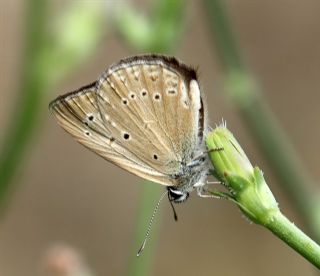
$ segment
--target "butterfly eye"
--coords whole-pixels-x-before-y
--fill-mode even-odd
[[[124,139],[127,140],[131,137],[130,136],[128,133],[124,133],[123,136]]]
[[[94,120],[94,116],[93,115],[89,115],[88,118],[89,121],[93,121]]]

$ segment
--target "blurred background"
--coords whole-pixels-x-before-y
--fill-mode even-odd
[[[284,213],[315,240],[320,241],[319,161],[320,71],[319,1],[274,1],[230,0],[226,1],[138,0],[127,1],[121,0],[90,1],[72,0],[17,0],[1,2],[0,17],[0,88],[0,220],[0,276],[37,275],[72,276],[109,275],[315,275],[315,268],[266,229],[248,222],[234,204],[223,200],[202,199],[193,194],[186,204],[176,206],[179,217],[178,223],[174,222],[169,202],[163,201],[150,240],[141,258],[135,257],[155,205],[162,191],[160,185],[148,183],[110,164],[78,144],[59,127],[48,111],[48,103],[57,96],[76,89],[95,80],[112,63],[126,56],[149,52],[159,52],[174,55],[185,63],[199,68],[201,86],[206,96],[210,121],[212,126],[224,119],[247,153],[252,162],[261,168]]]

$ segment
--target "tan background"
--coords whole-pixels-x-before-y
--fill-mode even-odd
[[[45,104],[42,115],[43,125],[38,128],[32,144],[28,150],[24,164],[15,180],[19,184],[0,223],[0,276],[38,275],[44,254],[49,247],[57,242],[63,242],[80,250],[96,275],[125,275],[127,261],[131,255],[135,254],[132,242],[141,185],[141,180],[104,161],[76,143],[58,127],[55,121],[50,117]],[[315,0],[296,1],[284,0],[277,1],[229,0],[227,4],[247,65],[254,73],[275,115],[314,178],[319,180],[320,132],[319,122],[320,110],[320,60],[319,56],[320,48],[320,2]],[[152,275],[314,275],[314,270],[311,265],[267,231],[255,225],[249,224],[234,205],[220,200],[204,200],[192,195],[187,203],[177,207],[180,218],[178,223],[173,222],[171,211],[167,203],[162,204],[163,211],[161,229]],[[283,212],[297,224],[304,228],[273,175],[234,107],[228,103],[222,94],[222,72],[217,60],[203,10],[202,1],[185,1],[188,6],[187,28],[178,48],[177,56],[188,64],[199,66],[201,84],[207,96],[211,123],[220,122],[223,117],[248,153],[252,161],[262,168]],[[23,18],[25,9],[23,0],[1,1],[0,18],[0,88],[0,143],[13,115],[16,86],[15,79],[21,58],[21,44],[23,40]],[[137,53],[128,48],[117,36],[113,35],[103,41],[90,61],[52,91],[48,97],[48,101],[58,95],[92,81],[110,64],[125,56]],[[55,1],[57,6],[64,5],[64,1]]]

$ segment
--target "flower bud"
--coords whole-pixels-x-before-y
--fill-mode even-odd
[[[273,195],[265,181],[262,171],[257,167],[253,167],[245,153],[230,131],[223,125],[218,127],[208,134],[206,141],[211,161],[214,168],[214,173],[217,178],[224,183],[232,195],[232,199],[236,202],[245,215],[253,221],[260,224],[264,224],[271,213],[279,211],[277,203]]]
[[[240,176],[251,181],[253,176],[254,169],[246,155],[241,147],[230,131],[224,126],[220,126],[208,135],[207,140],[207,145],[210,151],[210,157],[214,165],[214,168],[219,178],[225,183],[227,176],[231,174]]]

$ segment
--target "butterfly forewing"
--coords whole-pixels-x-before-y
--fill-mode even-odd
[[[183,174],[185,166],[192,160],[199,150],[199,144],[203,143],[204,118],[200,92],[194,71],[174,59],[161,56],[146,55],[123,60],[109,68],[96,83],[64,96],[60,97],[50,105],[61,126],[75,137],[79,142],[108,160],[125,169],[141,177],[169,186],[179,186],[179,175]]]
[[[105,124],[100,115],[99,109],[96,103],[96,87],[94,83],[92,85],[84,87],[76,91],[60,97],[58,98],[50,104],[50,109],[57,119],[58,123],[80,143],[109,161],[141,177],[143,177],[152,181],[157,181],[162,184],[167,185],[173,185],[173,183],[168,183],[167,176],[149,167],[138,159],[133,154],[117,143],[112,134],[105,126]]]

